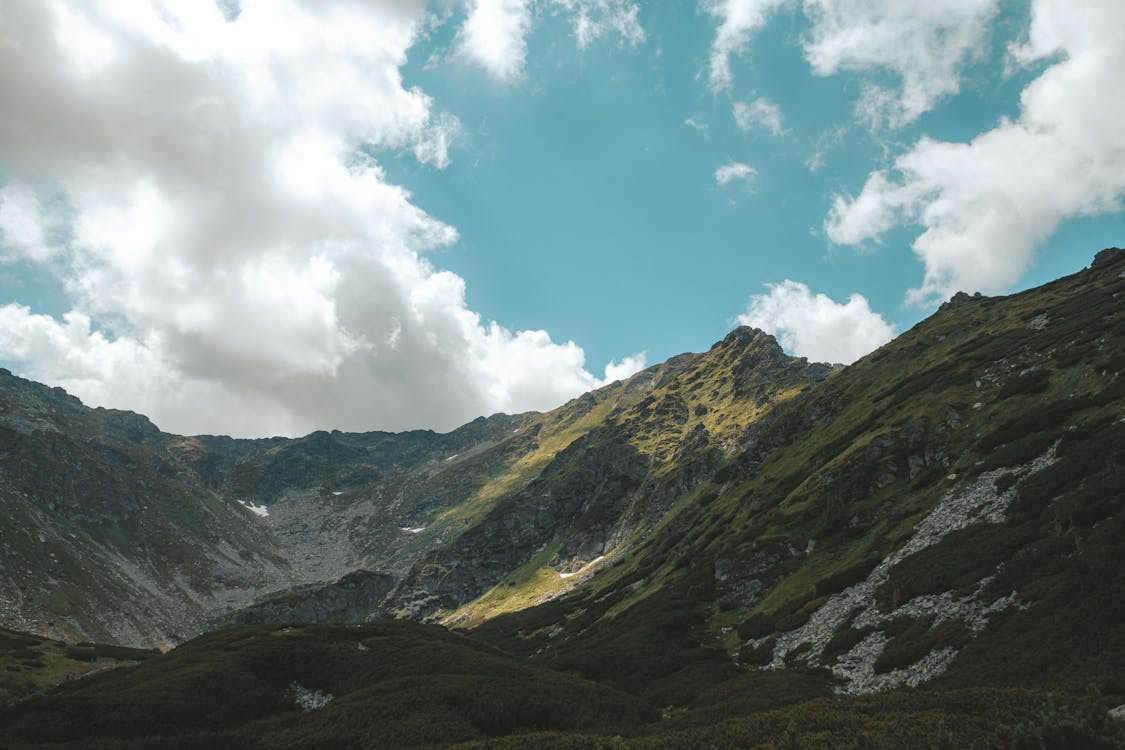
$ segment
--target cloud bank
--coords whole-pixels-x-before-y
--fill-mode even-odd
[[[28,377],[61,385],[90,403],[136,409],[174,432],[221,432],[241,435],[296,434],[327,427],[349,429],[449,428],[483,413],[546,408],[604,382],[586,370],[583,351],[573,342],[557,343],[544,331],[512,331],[484,320],[466,305],[463,279],[433,266],[424,254],[457,241],[456,231],[413,205],[409,193],[387,181],[378,154],[402,151],[439,170],[446,164],[460,124],[419,89],[404,87],[399,70],[426,17],[423,4],[405,1],[375,3],[244,0],[237,15],[203,2],[129,4],[46,0],[6,4],[0,34],[0,118],[0,238],[5,260],[43,264],[56,272],[72,310],[60,320],[13,303],[0,307],[0,356]],[[607,367],[607,377],[621,377],[644,364],[641,355]]]

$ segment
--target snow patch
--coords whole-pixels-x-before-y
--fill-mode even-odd
[[[581,568],[573,572],[567,573],[560,573],[558,574],[561,579],[567,579],[576,575],[595,565],[599,562],[604,559],[604,555],[600,555],[586,564]]]
[[[419,526],[417,527],[400,527],[400,530],[407,533],[416,534],[422,532],[427,528],[424,526]]]
[[[304,711],[308,712],[322,708],[335,698],[332,694],[318,690],[311,690],[302,686],[295,681],[290,684],[290,689],[294,694],[295,703]]]
[[[459,454],[453,454],[445,459],[445,461],[451,461],[457,458]]]
[[[267,505],[256,505],[252,502],[237,500],[240,504],[251,512],[260,517],[266,517],[269,515]]]

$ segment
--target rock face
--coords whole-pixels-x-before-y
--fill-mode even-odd
[[[842,683],[836,690],[845,693],[865,693],[921,684],[938,676],[951,664],[957,653],[956,648],[938,647],[923,655],[913,665],[876,675],[875,666],[888,638],[879,627],[900,618],[919,619],[927,617],[935,628],[948,620],[961,621],[974,633],[984,631],[990,617],[1020,603],[1015,593],[982,602],[982,592],[994,576],[983,577],[968,596],[958,597],[951,591],[940,594],[915,597],[886,613],[880,612],[875,595],[877,589],[888,582],[891,571],[905,559],[941,541],[954,532],[981,523],[1002,524],[1007,508],[1017,495],[1010,485],[1003,493],[996,490],[996,480],[1003,476],[1021,476],[1042,470],[1055,462],[1054,448],[1024,466],[984,473],[966,487],[948,492],[942,500],[916,527],[907,543],[884,559],[862,581],[831,597],[811,614],[807,624],[769,640],[773,645],[773,654],[768,666],[775,669],[785,666],[787,657],[798,649],[803,648],[799,660],[813,666],[821,666],[823,652],[839,630],[849,628],[870,633],[829,667]],[[766,638],[746,644],[752,647],[760,647]]]
[[[381,603],[396,583],[394,576],[366,571],[354,571],[332,584],[308,586],[274,595],[263,601],[238,610],[222,624],[233,626],[279,623],[338,623],[362,620]]]

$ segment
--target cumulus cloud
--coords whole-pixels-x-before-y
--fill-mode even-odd
[[[717,168],[714,173],[716,184],[720,187],[724,187],[734,182],[741,182],[748,189],[753,187],[757,176],[757,171],[751,166],[744,163],[731,161]]]
[[[736,319],[741,324],[759,328],[776,336],[784,349],[793,354],[815,361],[849,364],[892,339],[895,334],[894,328],[877,313],[871,310],[868,301],[862,295],[852,294],[846,303],[838,303],[823,294],[813,294],[806,284],[788,280],[778,284],[768,284],[769,293],[751,296],[746,312]]]
[[[812,26],[804,45],[806,58],[816,74],[826,76],[842,72],[887,71],[899,79],[900,87],[893,89],[871,83],[865,86],[857,107],[861,119],[876,127],[885,124],[895,127],[911,122],[934,106],[938,99],[958,92],[960,84],[960,69],[966,61],[981,54],[991,21],[999,9],[1001,0],[805,0],[803,6]]]
[[[1013,55],[1024,64],[1052,63],[1022,91],[1018,120],[1003,119],[996,127],[963,144],[924,138],[896,159],[892,169],[871,172],[859,196],[837,196],[824,226],[830,240],[851,245],[880,240],[889,229],[906,224],[920,224],[924,231],[913,241],[913,250],[926,267],[923,283],[907,295],[910,302],[927,305],[958,290],[992,293],[1008,290],[1027,269],[1035,246],[1049,236],[1064,218],[1119,211],[1125,190],[1125,88],[1120,72],[1125,68],[1125,6],[1113,0],[1075,4],[1055,0],[1035,0],[1028,43],[1013,48]]]
[[[23,185],[15,184],[0,187],[0,253],[5,253],[11,261],[23,257],[39,263],[50,261],[56,255],[56,249],[47,237],[56,225],[44,211],[35,192]]]
[[[647,355],[643,352],[625,357],[619,362],[613,361],[607,364],[605,368],[603,382],[608,384],[616,381],[625,379],[645,368],[647,360]]]
[[[898,127],[913,121],[933,107],[938,100],[959,91],[961,67],[982,53],[990,23],[1000,7],[1000,0],[802,0],[800,6],[811,26],[803,42],[805,57],[815,75],[830,76],[841,72],[891,74],[900,84],[894,87],[869,81],[863,87],[855,109],[859,118],[871,127]],[[709,59],[709,82],[713,91],[727,90],[732,86],[731,58],[746,53],[754,35],[787,0],[705,0],[702,7],[718,21]]]
[[[479,65],[500,80],[510,80],[522,76],[526,55],[526,37],[530,30],[532,20],[529,0],[473,0],[469,13],[458,33],[456,45],[459,56]]]
[[[457,231],[414,206],[407,191],[388,182],[377,158],[386,151],[409,153],[436,169],[445,166],[460,124],[419,89],[404,87],[399,70],[426,17],[423,4],[402,0],[369,3],[244,0],[235,14],[210,3],[97,3],[73,0],[5,4],[0,39],[0,165],[0,258],[43,265],[58,275],[72,310],[59,320],[15,303],[0,306],[0,356],[28,377],[63,386],[90,403],[149,413],[165,430],[244,434],[299,434],[317,428],[449,428],[483,413],[547,408],[605,381],[587,372],[582,350],[573,342],[557,343],[544,331],[512,331],[483,320],[466,305],[463,279],[433,266],[423,253],[456,242]]]
[[[704,0],[701,7],[719,23],[710,51],[708,72],[710,88],[717,92],[729,89],[733,82],[731,58],[742,54],[746,51],[755,32],[766,24],[773,12],[789,0]]]
[[[737,127],[744,132],[759,127],[765,128],[774,135],[781,135],[784,131],[782,111],[777,104],[764,97],[760,97],[751,102],[734,102],[733,107],[733,114]]]

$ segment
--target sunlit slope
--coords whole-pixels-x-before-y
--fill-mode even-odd
[[[445,623],[467,625],[558,596],[636,544],[680,510],[690,489],[714,474],[738,449],[748,430],[772,407],[831,374],[833,367],[787,356],[770,335],[741,327],[703,354],[673,359],[667,366],[676,366],[657,385],[628,404],[597,391],[577,401],[587,409],[579,423],[586,427],[520,483],[494,499],[455,540],[424,557],[398,589],[391,614],[440,617]]]

